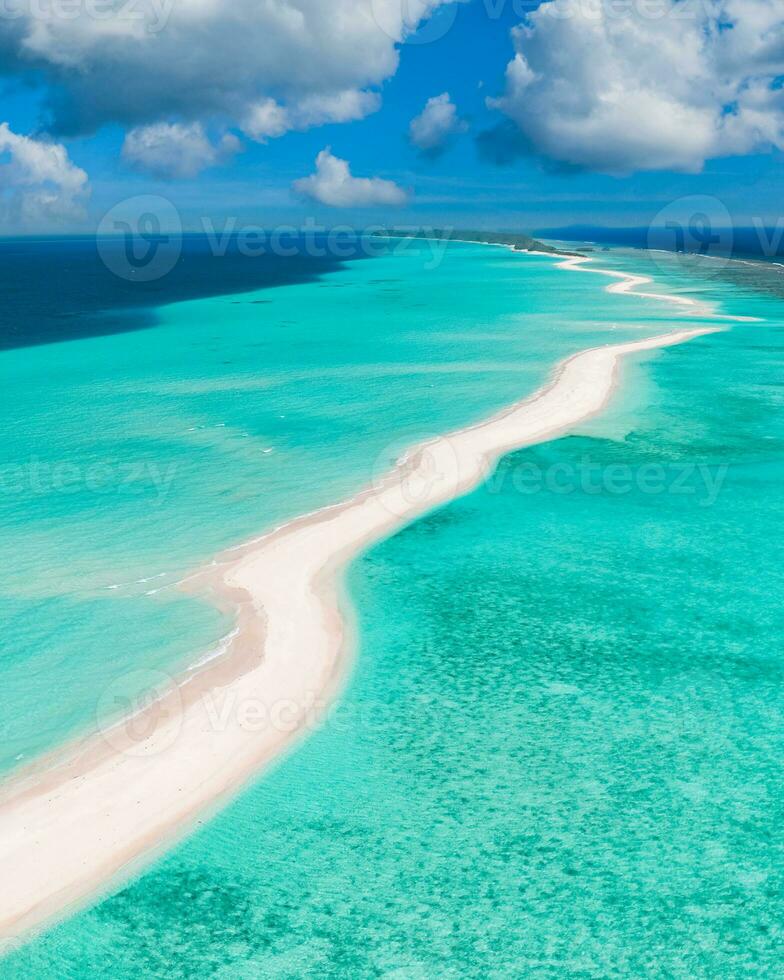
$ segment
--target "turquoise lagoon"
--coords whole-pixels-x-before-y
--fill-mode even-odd
[[[402,530],[355,561],[347,580],[359,623],[360,651],[347,687],[324,727],[144,875],[6,958],[0,972],[10,977],[732,977],[776,975],[782,967],[782,611],[781,487],[784,453],[782,300],[677,260],[616,251],[596,263],[657,274],[657,287],[716,300],[725,311],[766,318],[633,361],[609,411],[571,436],[507,456],[486,486]],[[153,330],[3,353],[2,371],[16,387],[15,459],[25,458],[34,435],[41,460],[115,458],[177,464],[163,494],[151,478],[134,495],[89,491],[17,494],[7,541],[17,556],[3,588],[16,644],[0,661],[8,765],[92,724],[101,687],[140,665],[171,669],[215,644],[228,627],[215,613],[169,590],[145,595],[230,544],[297,513],[340,498],[369,480],[374,468],[413,440],[469,422],[536,389],[563,355],[594,344],[693,323],[667,303],[605,294],[603,277],[555,269],[551,259],[454,244],[434,271],[417,251],[350,264],[316,282],[165,307]]]
[[[0,352],[0,383],[6,393],[0,503],[0,536],[8,561],[0,596],[6,630],[0,660],[0,770],[7,769],[95,723],[104,694],[134,696],[133,684],[148,685],[150,671],[176,669],[214,650],[231,625],[205,604],[187,600],[171,586],[220,550],[301,513],[338,500],[365,485],[414,441],[478,419],[537,388],[562,356],[611,336],[637,334],[670,312],[618,297],[596,305],[598,277],[568,275],[547,260],[488,247],[452,245],[440,262],[429,243],[417,243],[378,258],[354,260],[315,281],[164,306],[153,328]]]

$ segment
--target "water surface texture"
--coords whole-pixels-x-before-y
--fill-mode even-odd
[[[96,724],[96,715],[148,687],[156,672],[180,668],[216,649],[232,626],[211,607],[183,597],[173,585],[220,550],[299,514],[339,500],[377,477],[413,442],[484,417],[539,386],[560,357],[598,341],[660,329],[670,307],[617,296],[596,304],[603,279],[556,270],[553,260],[513,254],[504,249],[456,244],[439,253],[430,243],[410,244],[377,256],[346,260],[303,281],[173,303],[144,312],[143,328],[114,333],[112,324],[119,314],[137,324],[141,309],[128,306],[128,282],[119,278],[114,295],[104,274],[100,279],[106,334],[67,340],[43,345],[38,331],[49,301],[30,289],[26,319],[18,323],[17,344],[27,334],[31,344],[0,353],[5,438],[0,453],[0,541],[9,560],[0,590],[0,608],[6,625],[0,662],[0,771]],[[97,274],[82,241],[61,244],[58,259],[93,296]],[[51,260],[52,243],[25,246],[40,276]],[[4,271],[17,285],[33,279],[12,262]],[[293,258],[292,279],[314,264],[307,255]],[[180,295],[182,278],[155,286],[164,295]],[[271,256],[268,275],[280,278],[281,258]],[[72,282],[69,303],[83,292]],[[196,276],[197,295],[207,288]]]
[[[607,413],[566,438],[508,455],[485,486],[374,547],[351,567],[347,587],[356,609],[361,647],[348,685],[321,729],[205,826],[134,882],[8,957],[1,968],[8,977],[567,977],[744,977],[777,975],[781,970],[783,780],[781,483],[784,473],[782,301],[672,261],[660,282],[687,295],[717,297],[725,310],[767,318],[635,360],[623,372],[624,388]],[[564,353],[617,337],[642,336],[688,323],[679,308],[603,293],[604,279],[554,269],[552,260],[517,256],[489,248],[454,246],[435,274],[400,256],[355,263],[314,283],[277,288],[265,294],[292,318],[285,345],[275,341],[284,311],[233,304],[227,297],[170,306],[149,331],[15,353],[35,380],[40,356],[60,359],[65,429],[49,431],[53,453],[77,438],[66,422],[89,386],[91,415],[134,425],[141,451],[182,452],[186,476],[174,483],[149,530],[137,500],[69,522],[25,497],[38,555],[73,549],[74,594],[65,599],[55,591],[64,574],[51,564],[51,595],[30,594],[31,566],[5,586],[27,629],[31,607],[52,622],[72,602],[76,634],[94,622],[82,604],[132,607],[149,639],[184,630],[158,654],[168,664],[214,625],[199,604],[131,594],[105,598],[100,575],[125,582],[143,568],[168,570],[301,509],[327,502],[367,479],[367,461],[397,443],[467,422],[535,388]],[[96,645],[55,658],[52,627],[23,652],[44,676],[82,677],[86,692],[96,681],[76,660],[100,661]],[[125,663],[147,662],[143,633],[112,641]],[[17,695],[0,688],[12,711],[28,679],[5,663]],[[608,265],[647,271],[648,259],[614,253]],[[120,382],[94,381],[96,367],[125,372]],[[84,369],[83,345],[107,344]],[[279,464],[265,476],[262,445]],[[17,723],[21,742],[34,729]]]

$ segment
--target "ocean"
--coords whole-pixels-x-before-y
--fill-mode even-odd
[[[351,566],[347,584],[358,622],[359,650],[347,685],[323,727],[145,874],[5,958],[0,973],[13,977],[583,976],[736,976],[776,973],[781,899],[778,824],[784,795],[776,761],[781,737],[780,486],[784,429],[780,383],[782,301],[764,283],[774,272],[761,267],[752,285],[682,257],[615,250],[595,256],[597,265],[656,276],[654,289],[716,302],[723,312],[763,318],[665,351],[633,358],[610,409],[569,436],[507,456],[485,486],[377,544]],[[360,489],[412,442],[477,420],[537,389],[562,357],[590,346],[705,322],[668,302],[605,293],[605,277],[560,270],[552,258],[455,243],[436,256],[427,242],[331,262],[296,255],[288,272],[246,267],[227,290],[217,264],[185,295],[189,276],[130,304],[127,283],[103,279],[99,300],[78,306],[95,259],[82,241],[25,244],[27,262],[69,264],[74,297],[61,334],[20,297],[0,367],[8,396],[1,530],[10,561],[0,595],[7,626],[0,662],[1,766],[7,771],[96,724],[108,691],[131,698],[149,670],[174,672],[217,649],[232,625],[211,607],[181,594],[175,583],[222,548]]]

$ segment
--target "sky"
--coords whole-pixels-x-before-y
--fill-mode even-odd
[[[286,224],[451,226],[524,231],[578,224],[639,226],[705,211],[717,222],[777,224],[784,144],[784,4],[777,0],[221,0],[0,0],[0,234],[101,230],[143,198],[163,200],[168,218],[193,231]]]

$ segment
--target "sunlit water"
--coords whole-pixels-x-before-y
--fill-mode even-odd
[[[282,977],[774,976],[781,967],[782,651],[780,493],[783,449],[781,300],[671,259],[658,259],[660,285],[766,319],[633,361],[610,411],[571,436],[508,456],[485,487],[406,528],[353,563],[347,582],[358,620],[360,650],[347,686],[320,730],[144,876],[10,956],[0,969],[11,977]],[[485,247],[453,246],[435,271],[416,253],[354,262],[316,282],[169,306],[152,330],[3,353],[0,368],[16,388],[10,460],[35,452],[47,460],[120,458],[175,466],[164,493],[151,481],[138,493],[19,493],[3,533],[15,558],[2,590],[13,621],[1,664],[6,763],[93,724],[101,690],[140,665],[169,669],[216,642],[229,625],[200,603],[129,582],[162,574],[166,583],[224,546],[298,513],[344,497],[411,441],[474,420],[534,390],[564,354],[607,340],[652,334],[693,322],[668,304],[605,294],[601,277],[555,269],[553,261]],[[597,255],[613,268],[651,271],[644,255]]]

